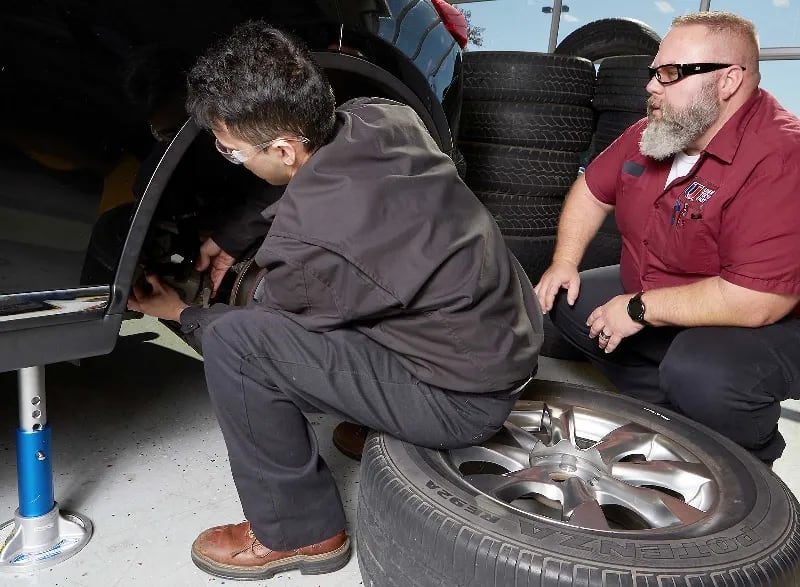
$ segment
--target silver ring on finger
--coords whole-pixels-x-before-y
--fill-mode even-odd
[[[604,341],[608,341],[610,339],[611,335],[609,335],[603,331],[602,330],[599,334],[599,338]]]

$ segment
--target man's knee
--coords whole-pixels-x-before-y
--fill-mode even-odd
[[[659,374],[662,387],[679,392],[684,390],[697,388],[704,378],[715,380],[717,375],[698,368],[703,360],[703,353],[699,354],[695,338],[691,335],[693,331],[687,329],[676,336],[669,347],[659,367]],[[713,369],[714,365],[704,361],[705,365],[708,369]]]
[[[587,311],[583,308],[581,304],[569,305],[566,291],[562,290],[556,295],[553,306],[549,314],[552,322],[560,332],[569,338],[572,338],[584,334],[588,335],[588,327],[586,327],[586,321],[591,310]]]
[[[624,293],[619,278],[619,266],[611,266],[587,270],[580,273],[581,283],[580,292],[573,306],[569,306],[566,290],[561,289],[555,297],[554,306],[551,312],[551,320],[562,331],[566,330],[584,333],[588,333],[586,321],[593,310],[604,304],[616,295]]]
[[[551,321],[560,331],[562,328],[560,324],[564,318],[564,305],[566,305],[566,296],[559,292],[555,297],[551,308],[548,314]]]

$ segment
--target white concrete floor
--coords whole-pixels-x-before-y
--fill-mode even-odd
[[[209,526],[240,521],[243,517],[229,470],[225,448],[205,391],[202,365],[196,354],[157,322],[150,320],[126,321],[118,347],[111,355],[82,361],[81,365],[63,364],[47,367],[47,413],[52,427],[55,493],[62,508],[82,513],[94,521],[94,535],[86,547],[74,557],[48,569],[25,575],[0,574],[0,585],[19,586],[115,587],[132,585],[152,587],[239,584],[211,577],[195,568],[189,557],[189,546],[198,533]],[[0,521],[12,519],[17,502],[14,432],[17,425],[16,373],[0,374],[0,392],[9,400],[0,416]],[[319,435],[322,454],[336,474],[351,529],[354,522],[358,479],[358,464],[340,455],[330,444],[330,434],[337,421],[329,416],[310,416]],[[777,462],[774,469],[796,494],[800,488],[800,467],[790,455],[800,447],[800,402],[786,402],[780,427],[788,442],[787,456]],[[334,574],[306,577],[296,572],[281,574],[268,581],[248,584],[281,587],[354,587],[362,584],[355,554],[347,566]],[[584,364],[541,359],[539,378],[603,386],[603,380]]]

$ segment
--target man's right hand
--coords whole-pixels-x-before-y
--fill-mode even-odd
[[[227,272],[231,268],[235,262],[235,258],[230,255],[221,249],[213,239],[209,238],[204,241],[199,252],[199,257],[195,266],[198,271],[204,271],[210,267],[210,276],[212,283],[212,298],[217,292],[218,288]]]
[[[556,260],[550,266],[543,274],[534,289],[543,312],[546,313],[552,309],[555,296],[562,287],[567,290],[567,301],[570,306],[573,306],[579,294],[580,284],[580,279],[577,266],[569,262]]]

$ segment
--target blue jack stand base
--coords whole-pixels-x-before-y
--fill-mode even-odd
[[[85,546],[92,534],[92,524],[88,519],[76,513],[60,512],[58,506],[53,497],[53,474],[50,456],[50,428],[47,424],[43,366],[19,369],[19,404],[20,426],[17,432],[17,457],[19,504],[14,519],[0,525],[0,571],[25,572],[49,567],[72,556]]]
[[[23,573],[49,567],[74,555],[87,544],[92,534],[92,523],[82,515],[68,512],[60,512],[57,503],[50,512],[40,516],[30,518],[22,517],[17,509],[14,520],[9,521],[0,526],[0,571]]]

